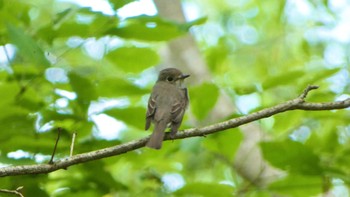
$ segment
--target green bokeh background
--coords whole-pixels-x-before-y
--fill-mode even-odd
[[[7,57],[0,65],[0,163],[3,166],[47,162],[52,151],[59,126],[63,129],[57,152],[56,159],[68,157],[72,132],[78,132],[75,153],[81,153],[120,144],[149,135],[143,130],[147,98],[157,75],[154,67],[161,63],[163,58],[159,52],[169,41],[191,33],[208,65],[212,80],[199,84],[188,84],[191,100],[191,105],[182,125],[182,129],[206,125],[221,92],[225,92],[230,102],[239,109],[226,117],[213,120],[217,122],[277,104],[296,97],[309,84],[319,85],[320,89],[311,93],[306,100],[317,102],[329,102],[349,96],[350,87],[349,72],[349,39],[344,41],[328,33],[343,22],[341,9],[333,6],[332,1],[302,1],[309,9],[309,14],[301,14],[291,1],[271,1],[245,0],[240,1],[208,0],[202,1],[190,0],[182,1],[182,6],[189,10],[194,9],[200,13],[197,18],[186,23],[180,23],[157,16],[140,15],[124,19],[117,14],[113,16],[68,2],[49,0],[0,0],[0,42],[2,55]],[[114,157],[77,165],[45,175],[31,175],[0,178],[0,189],[14,189],[24,185],[23,194],[29,196],[222,196],[313,196],[330,192],[339,196],[349,196],[350,172],[350,141],[349,110],[311,112],[295,111],[280,114],[258,123],[261,130],[270,137],[260,144],[262,154],[268,163],[285,172],[272,183],[262,187],[243,178],[234,167],[233,160],[244,137],[238,128],[200,138],[195,138],[165,142],[160,152],[144,148]],[[105,114],[119,121],[124,125],[117,136],[109,139],[99,136],[100,130],[92,116]],[[116,11],[135,1],[129,0],[109,0],[111,7]],[[114,100],[123,102],[117,105],[106,106],[100,103]],[[91,109],[91,103],[100,104],[96,112]],[[166,181],[164,177],[170,174],[174,181]],[[237,102],[253,97],[253,101]]]

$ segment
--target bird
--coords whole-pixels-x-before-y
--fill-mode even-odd
[[[156,82],[152,90],[148,103],[146,115],[146,119],[145,130],[149,130],[152,121],[154,125],[154,130],[145,146],[154,149],[161,149],[166,128],[170,126],[170,137],[173,138],[177,132],[182,122],[184,114],[186,110],[189,103],[189,99],[188,92],[187,88],[183,87],[183,80],[191,75],[181,73],[180,69],[172,68],[167,68],[160,71]]]

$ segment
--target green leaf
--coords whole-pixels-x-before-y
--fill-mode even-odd
[[[234,88],[235,92],[239,95],[243,95],[250,94],[257,92],[258,90],[256,85],[250,85],[240,84],[242,85],[238,85]]]
[[[135,1],[136,0],[109,0],[109,1],[113,8],[115,10],[119,9],[128,4]]]
[[[30,4],[22,2],[16,1],[7,1],[2,0],[1,6],[0,19],[0,26],[1,34],[5,32],[6,32],[6,28],[5,23],[9,23],[13,25],[28,25],[31,23],[31,19],[29,15],[30,10],[33,8]],[[5,37],[0,37],[3,38]]]
[[[44,123],[47,123],[51,121],[59,121],[72,120],[73,122],[82,120],[81,119],[81,117],[75,114],[70,114],[58,113],[57,111],[49,109],[45,109],[45,110],[40,111],[41,115],[43,116],[41,121]]]
[[[119,19],[116,17],[111,17],[104,14],[100,12],[93,11],[89,8],[84,7],[77,9],[69,8],[55,15],[54,22],[53,20],[54,25],[48,24],[43,26],[38,30],[36,35],[47,42],[52,44],[53,40],[58,40],[58,38],[68,38],[74,36],[78,36],[84,38],[94,37],[98,38],[104,36],[104,32],[108,29],[114,27],[119,23]],[[77,19],[79,21],[77,24]]]
[[[117,97],[124,96],[141,95],[145,94],[150,91],[148,90],[143,89],[132,83],[124,79],[118,78],[114,77],[116,78],[105,78],[100,81],[99,82],[97,92],[98,90],[98,95],[102,97]]]
[[[3,111],[3,108],[13,104],[15,101],[16,95],[18,95],[19,94],[21,90],[18,84],[9,82],[7,83],[0,83],[0,92],[5,94],[2,94],[1,96],[0,103],[0,107]],[[5,113],[0,113],[0,117],[2,117],[7,114]]]
[[[28,86],[21,87],[20,91],[16,94],[16,97],[14,97],[16,106],[21,107],[30,111],[30,113],[35,113],[43,107],[45,106],[45,102],[43,96],[44,94],[46,97],[45,90],[46,87],[44,86],[48,84],[45,80],[40,87],[40,91],[38,91],[37,87],[28,85]],[[37,79],[39,82],[39,76]]]
[[[73,90],[77,93],[78,97],[78,99],[86,100],[87,101],[96,100],[98,97],[96,92],[95,87],[92,83],[89,78],[70,72],[72,73],[69,73],[70,84],[71,84]]]
[[[295,83],[296,80],[299,79],[305,75],[305,72],[302,70],[293,70],[295,71],[290,71],[284,72],[279,75],[273,76],[269,76],[262,84],[262,85],[265,90],[271,88],[278,86],[294,83]]]
[[[57,35],[54,37],[63,37],[76,36],[80,36],[84,38],[88,37],[90,34],[89,28],[89,24],[79,24],[72,22],[67,22],[63,24],[57,30],[57,31],[53,32]]]
[[[24,30],[14,26],[11,24],[7,24],[7,28],[9,36],[10,39],[13,44],[16,45],[21,55],[27,59],[27,60],[32,62],[32,63],[36,64],[37,67],[41,67],[42,70],[46,67],[50,66],[49,62],[46,58],[43,51],[36,42],[30,36],[26,34]]]
[[[87,181],[90,182],[94,182],[99,188],[99,190],[101,190],[106,193],[110,192],[111,189],[115,189],[116,191],[121,190],[127,188],[122,184],[118,183],[112,176],[112,175],[105,167],[103,168],[94,169],[95,166],[105,166],[104,162],[100,160],[95,161],[90,163],[87,163],[81,166],[83,169],[80,171],[84,172],[84,177],[85,175]],[[81,187],[82,190],[83,189],[87,186],[83,183],[85,182],[82,182]],[[97,173],[100,176],[96,176]],[[95,170],[90,170],[93,169]]]
[[[232,196],[234,191],[233,187],[232,187],[228,185],[211,183],[190,183],[188,184],[187,184],[182,188],[173,193],[176,195],[183,196],[198,196],[207,197],[220,196],[224,197],[227,196]]]
[[[294,174],[290,174],[290,175],[281,180],[278,181],[273,183],[269,186],[269,190],[273,191],[279,194],[284,194],[288,196],[316,196],[322,192],[323,181],[321,177],[309,176],[298,175]]]
[[[59,13],[56,14],[53,23],[57,25],[57,24],[62,22],[72,14],[73,10],[72,8],[68,8],[64,10]]]
[[[6,114],[3,115],[0,119],[0,129],[3,133],[0,137],[0,143],[2,147],[4,144],[1,140],[7,140],[11,138],[16,134],[23,135],[33,134],[35,131],[35,119],[34,117],[30,117],[23,109],[13,106],[5,108],[2,108],[2,110],[6,110]]]
[[[107,194],[113,190],[118,191],[118,193],[125,188],[125,186],[115,181],[110,172],[108,171],[106,166],[103,161],[97,160],[92,162],[86,163],[82,165],[76,166],[72,166],[69,171],[59,171],[52,173],[54,178],[49,180],[48,184],[52,189],[56,190],[60,190],[63,188],[70,188],[65,190],[54,196],[84,196],[88,197],[99,196],[104,196],[102,195]],[[101,166],[97,169],[96,166]]]
[[[262,142],[261,145],[262,151],[265,159],[274,166],[279,168],[285,170],[298,174],[311,175],[322,175],[323,171],[320,165],[320,158],[316,154],[312,152],[312,150],[303,144],[299,142],[288,140],[280,142]]]
[[[214,106],[217,100],[219,95],[219,91],[216,85],[208,83],[205,83],[199,86],[195,87],[194,87],[189,90],[190,98],[190,104],[192,111],[197,118],[200,119],[204,119],[208,114]]]
[[[181,27],[185,30],[190,30],[188,29],[192,27],[192,26],[204,24],[206,22],[208,18],[206,17],[203,17],[196,19],[192,21],[190,21],[186,23],[181,25]]]
[[[304,86],[309,84],[313,84],[318,81],[321,81],[331,76],[340,71],[341,68],[325,69],[321,67],[322,68],[317,68],[319,69],[309,71],[307,75],[301,80],[301,83],[305,85]]]
[[[4,83],[0,85],[0,92],[5,93],[1,95],[0,103],[0,107],[3,113],[0,113],[0,131],[2,131],[0,137],[0,143],[2,146],[3,142],[1,140],[6,140],[12,138],[13,135],[19,134],[21,135],[32,134],[34,131],[35,116],[30,116],[31,110],[35,110],[33,112],[41,106],[38,107],[40,100],[37,100],[37,95],[31,94],[26,95],[27,93],[20,94],[20,89],[17,84],[13,83]],[[29,91],[29,93],[33,93],[33,91]]]
[[[284,113],[278,114],[272,118],[275,120],[272,132],[277,133],[284,133],[287,131],[292,130],[301,125],[303,120],[305,116],[305,112],[303,111],[291,111],[288,113]]]
[[[316,91],[311,94],[310,93],[307,97],[307,101],[312,102],[310,101],[315,102],[323,102],[334,101],[336,98],[336,94],[330,90],[329,91],[325,91],[319,92],[321,91]]]
[[[137,73],[151,66],[155,65],[159,63],[159,57],[155,51],[149,48],[127,47],[120,47],[122,48],[117,48],[117,49],[108,53],[107,57],[110,61],[114,63],[114,65],[123,70],[126,72],[132,72]]]
[[[145,124],[145,117],[146,111],[144,108],[138,107],[127,107],[129,108],[117,109],[111,109],[104,112],[104,113],[113,117],[118,120],[120,120],[124,122],[128,125],[131,125],[140,129],[144,130]]]
[[[229,160],[233,159],[236,153],[237,149],[238,149],[243,138],[243,134],[237,129],[230,129],[226,131],[224,132],[226,133],[219,133],[208,136],[206,140],[203,142],[203,146],[207,148],[210,152],[215,152],[226,157]]]
[[[338,142],[341,138],[337,132],[339,128],[336,127],[341,125],[340,120],[342,119],[340,118],[334,118],[329,117],[329,113],[328,112],[328,117],[325,117],[325,118],[322,122],[321,128],[319,128],[318,132],[312,132],[311,135],[307,141],[306,144],[319,152],[321,152],[324,154],[329,154],[334,156],[341,150],[343,146]],[[323,118],[319,117],[320,121]]]
[[[32,64],[25,63],[21,63],[19,64],[14,64],[13,69],[14,73],[14,77],[15,79],[19,79],[22,81],[27,80],[29,81],[34,79],[38,77],[42,77],[42,70],[38,69],[36,66],[32,66]]]
[[[94,85],[92,83],[89,78],[85,77],[84,77],[73,72],[71,72],[68,74],[70,81],[70,85],[71,83],[72,88],[77,94],[77,100],[80,105],[83,109],[86,112],[89,105],[92,100],[97,100],[98,96]]]
[[[148,16],[143,15],[139,16],[126,19],[119,27],[112,28],[106,32],[107,34],[114,35],[124,38],[135,39],[149,41],[166,41],[184,34],[187,33],[180,27],[182,26],[172,22],[166,21],[156,16]]]

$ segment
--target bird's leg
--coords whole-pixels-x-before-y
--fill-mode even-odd
[[[170,138],[173,139],[174,139],[175,136],[177,132],[179,127],[180,127],[181,122],[172,122],[171,127]]]

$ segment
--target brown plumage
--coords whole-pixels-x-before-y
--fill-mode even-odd
[[[188,97],[187,88],[182,88],[181,85],[185,78],[189,77],[189,75],[182,74],[182,72],[175,68],[168,68],[160,71],[157,82],[153,88],[151,95],[148,102],[148,107],[146,115],[146,121],[145,130],[148,130],[152,121],[154,124],[154,129],[152,134],[146,146],[155,149],[159,149],[161,148],[165,130],[168,126],[172,129],[170,135],[174,136],[180,126],[186,109],[189,101]]]

